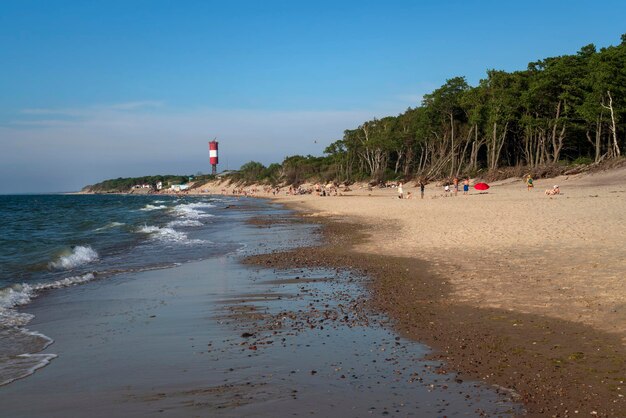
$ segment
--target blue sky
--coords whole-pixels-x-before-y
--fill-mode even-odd
[[[513,2],[495,1],[228,1],[0,1],[0,164],[0,193],[78,190],[83,185],[113,177],[165,173],[192,173],[209,171],[207,139],[219,138],[221,169],[234,168],[252,159],[268,164],[293,154],[321,154],[324,147],[369,118],[399,114],[452,76],[463,75],[474,86],[490,67],[510,71],[524,69],[529,61],[575,52],[590,42],[599,47],[618,44],[625,29],[626,2],[540,1]]]

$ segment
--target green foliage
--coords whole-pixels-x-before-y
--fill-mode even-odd
[[[90,190],[97,193],[122,193],[129,192],[133,186],[147,184],[156,189],[157,182],[161,182],[164,188],[172,184],[186,184],[190,176],[166,175],[156,175],[154,176],[149,176],[126,178],[111,179],[89,186]],[[196,180],[202,180],[201,176],[195,176]]]
[[[593,163],[594,162],[592,158],[584,156],[581,156],[572,161],[572,165],[588,165]]]

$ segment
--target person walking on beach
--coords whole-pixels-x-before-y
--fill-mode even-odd
[[[526,182],[528,191],[530,192],[533,187],[533,180],[530,174],[528,174]]]
[[[455,176],[453,180],[454,192],[454,196],[456,197],[458,193],[459,189],[459,181],[458,177]]]
[[[421,197],[422,200],[424,197],[425,189],[425,185],[423,180],[420,180],[419,182]]]
[[[401,200],[404,196],[403,195],[403,185],[401,181],[398,185],[398,196]]]
[[[470,181],[468,176],[463,182],[463,193],[464,195],[468,195],[469,187],[469,183]]]

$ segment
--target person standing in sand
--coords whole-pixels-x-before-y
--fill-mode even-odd
[[[403,195],[403,185],[401,181],[398,185],[398,196],[401,200],[404,196]]]
[[[469,186],[470,181],[468,176],[463,182],[463,194],[468,196]]]
[[[453,180],[454,192],[454,196],[457,196],[459,189],[459,181],[458,177],[455,176]]]
[[[420,180],[419,182],[421,197],[422,200],[424,197],[425,189],[425,185],[423,180]]]
[[[530,192],[533,187],[533,180],[530,174],[528,174],[526,182],[528,191]]]

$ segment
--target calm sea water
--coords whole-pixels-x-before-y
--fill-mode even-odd
[[[27,196],[0,196],[0,386],[25,376],[46,365],[55,355],[37,353],[53,342],[50,338],[27,328],[33,316],[19,311],[21,307],[48,290],[78,285],[93,280],[105,280],[114,274],[166,267],[189,261],[203,259],[231,252],[243,247],[246,243],[225,233],[233,222],[240,222],[256,213],[249,200],[226,197],[194,197],[102,195],[31,195]],[[265,204],[254,200],[255,207]]]

